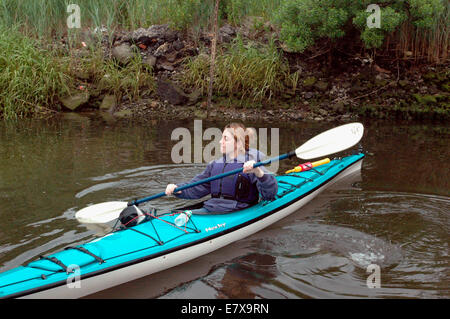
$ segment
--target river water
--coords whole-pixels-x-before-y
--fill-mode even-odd
[[[323,193],[299,211],[256,234],[210,254],[171,269],[89,296],[93,298],[396,298],[450,298],[449,258],[450,206],[450,147],[450,128],[444,124],[380,121],[366,120],[362,145],[367,154],[360,174]],[[117,200],[126,201],[162,192],[168,183],[187,181],[206,167],[205,161],[182,163],[174,163],[172,151],[177,142],[170,139],[175,129],[186,128],[192,133],[193,152],[196,127],[193,120],[179,121],[150,121],[146,123],[112,122],[93,114],[83,115],[69,113],[57,119],[0,123],[0,268],[2,272],[72,244],[81,243],[100,235],[107,230],[78,223],[74,216],[76,211],[91,204]],[[268,131],[268,154],[288,152],[319,133],[342,123],[248,123],[246,125]],[[165,210],[186,204],[179,199],[162,197],[152,202],[153,206]],[[226,122],[202,121],[200,133],[211,127],[222,129]],[[278,174],[295,166],[299,161],[290,160],[279,163]],[[204,149],[211,141],[199,140]]]

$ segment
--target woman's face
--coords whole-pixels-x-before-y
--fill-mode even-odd
[[[225,129],[223,132],[222,137],[220,141],[220,145],[221,153],[227,155],[229,155],[234,154],[236,148],[235,146],[236,142],[233,134],[229,129]]]

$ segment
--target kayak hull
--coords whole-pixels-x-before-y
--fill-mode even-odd
[[[335,173],[328,176],[318,176],[323,179],[312,187],[306,188],[299,196],[295,196],[296,190],[283,197],[284,201],[275,200],[258,209],[262,212],[254,218],[247,218],[244,211],[239,222],[227,221],[232,216],[229,214],[209,216],[194,215],[193,219],[199,220],[199,234],[193,234],[191,240],[185,242],[139,258],[135,258],[93,271],[85,273],[81,270],[79,278],[73,275],[70,279],[60,280],[53,283],[13,293],[3,297],[32,298],[79,298],[173,267],[214,251],[258,232],[298,210],[327,188],[342,179],[360,171],[364,154],[350,156],[346,162],[339,165],[334,164]],[[202,219],[206,220],[216,218],[210,223],[201,223]],[[2,292],[2,278],[0,273],[0,297]],[[256,213],[250,211],[246,214]],[[228,222],[221,224],[224,220]]]

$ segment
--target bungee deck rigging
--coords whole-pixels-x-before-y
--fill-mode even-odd
[[[318,191],[363,159],[362,152],[345,157],[333,159],[330,163],[301,172],[293,172],[275,176],[278,183],[278,192],[274,199],[269,201],[265,200],[241,211],[223,214],[193,214],[184,227],[180,227],[174,224],[175,217],[188,207],[160,213],[155,209],[145,213],[145,220],[133,227],[117,227],[117,222],[111,232],[100,238],[93,239],[79,245],[67,247],[61,251],[40,258],[27,264],[0,274],[0,297],[17,297],[33,295],[40,297],[52,296],[47,291],[67,293],[67,296],[81,296],[95,292],[94,285],[99,285],[100,280],[112,282],[98,288],[104,289],[122,283],[118,281],[113,283],[113,275],[118,277],[121,270],[126,269],[137,273],[129,278],[135,279],[144,274],[150,274],[196,257],[251,234],[290,214],[314,197]],[[67,288],[66,283],[77,274],[80,278],[82,286],[86,281],[86,290],[82,292]],[[94,282],[95,277],[102,278]]]

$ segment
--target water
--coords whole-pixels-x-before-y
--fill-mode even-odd
[[[357,298],[449,298],[449,213],[450,209],[449,184],[450,130],[444,124],[381,122],[366,121],[364,125],[366,130],[362,145],[369,154],[364,161],[361,174],[322,194],[300,211],[254,235],[196,260],[145,278],[97,293],[90,298]],[[179,126],[194,130],[194,121],[150,121],[145,124],[110,122],[94,115],[68,114],[60,119],[43,121],[23,121],[19,123],[0,123],[0,271],[7,270],[71,244],[79,243],[100,235],[107,230],[82,225],[73,217],[76,211],[91,204],[114,200],[126,201],[162,192],[168,183],[186,181],[204,169],[205,163],[173,164],[171,151],[176,142],[170,139],[171,132]],[[278,127],[280,136],[280,154],[290,151],[318,133],[343,123],[246,123],[255,127]],[[150,203],[156,207],[168,209],[184,204],[180,199],[162,197]],[[369,265],[379,265],[380,288],[368,288],[367,280],[372,273],[367,271]],[[278,173],[292,168],[298,161],[281,161]],[[227,123],[203,121],[203,129],[214,127],[222,128]]]

